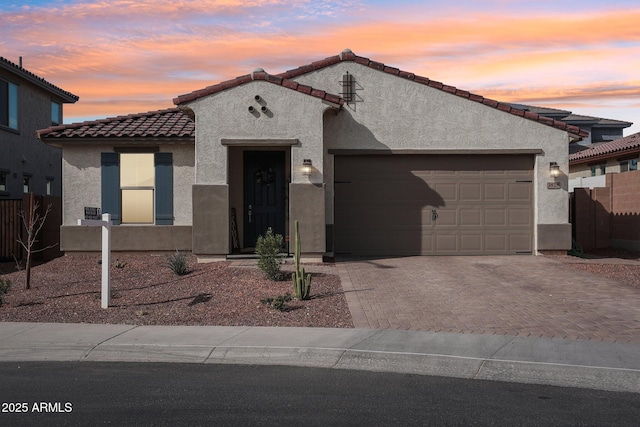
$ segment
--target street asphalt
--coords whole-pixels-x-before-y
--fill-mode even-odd
[[[42,361],[161,362],[307,366],[323,368],[403,373],[586,388],[640,393],[640,344],[548,338],[540,338],[381,329],[359,329],[191,326],[151,326],[84,324],[22,323],[2,322],[0,326],[0,360],[19,362]]]

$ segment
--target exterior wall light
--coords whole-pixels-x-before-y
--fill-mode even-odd
[[[560,176],[560,168],[557,162],[550,162],[549,172],[550,176],[555,178],[559,176]]]
[[[307,177],[311,175],[312,171],[312,163],[311,159],[304,159],[303,161],[302,170],[302,174]]]

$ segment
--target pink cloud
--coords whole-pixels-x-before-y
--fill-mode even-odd
[[[0,52],[14,61],[20,55],[25,56],[25,67],[59,86],[80,96],[78,104],[66,106],[65,116],[102,116],[150,110],[170,106],[173,97],[249,72],[258,66],[275,73],[335,54],[348,47],[360,55],[497,99],[517,102],[588,101],[597,104],[639,98],[637,72],[640,67],[640,10],[622,10],[598,13],[512,15],[500,14],[443,14],[427,16],[423,11],[367,9],[366,13],[354,14],[347,25],[337,19],[303,20],[312,14],[331,16],[320,5],[315,12],[308,10],[318,3],[303,1],[292,3],[276,0],[254,1],[173,0],[109,1],[104,0],[1,13]],[[278,11],[297,10],[299,17],[278,21]]]

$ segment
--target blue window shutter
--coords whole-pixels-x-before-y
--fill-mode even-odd
[[[155,221],[156,225],[173,225],[173,176],[172,153],[163,152],[155,153],[155,197],[156,201],[155,212]]]
[[[120,224],[120,184],[119,161],[119,154],[112,152],[101,153],[101,194],[102,204],[101,208],[102,212],[111,214],[112,224]]]

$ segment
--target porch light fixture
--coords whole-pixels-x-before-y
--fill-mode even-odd
[[[312,163],[311,159],[304,159],[303,161],[302,170],[302,174],[307,177],[311,175],[312,169]]]
[[[550,162],[549,172],[550,176],[555,178],[556,177],[560,176],[560,168],[557,162]]]

